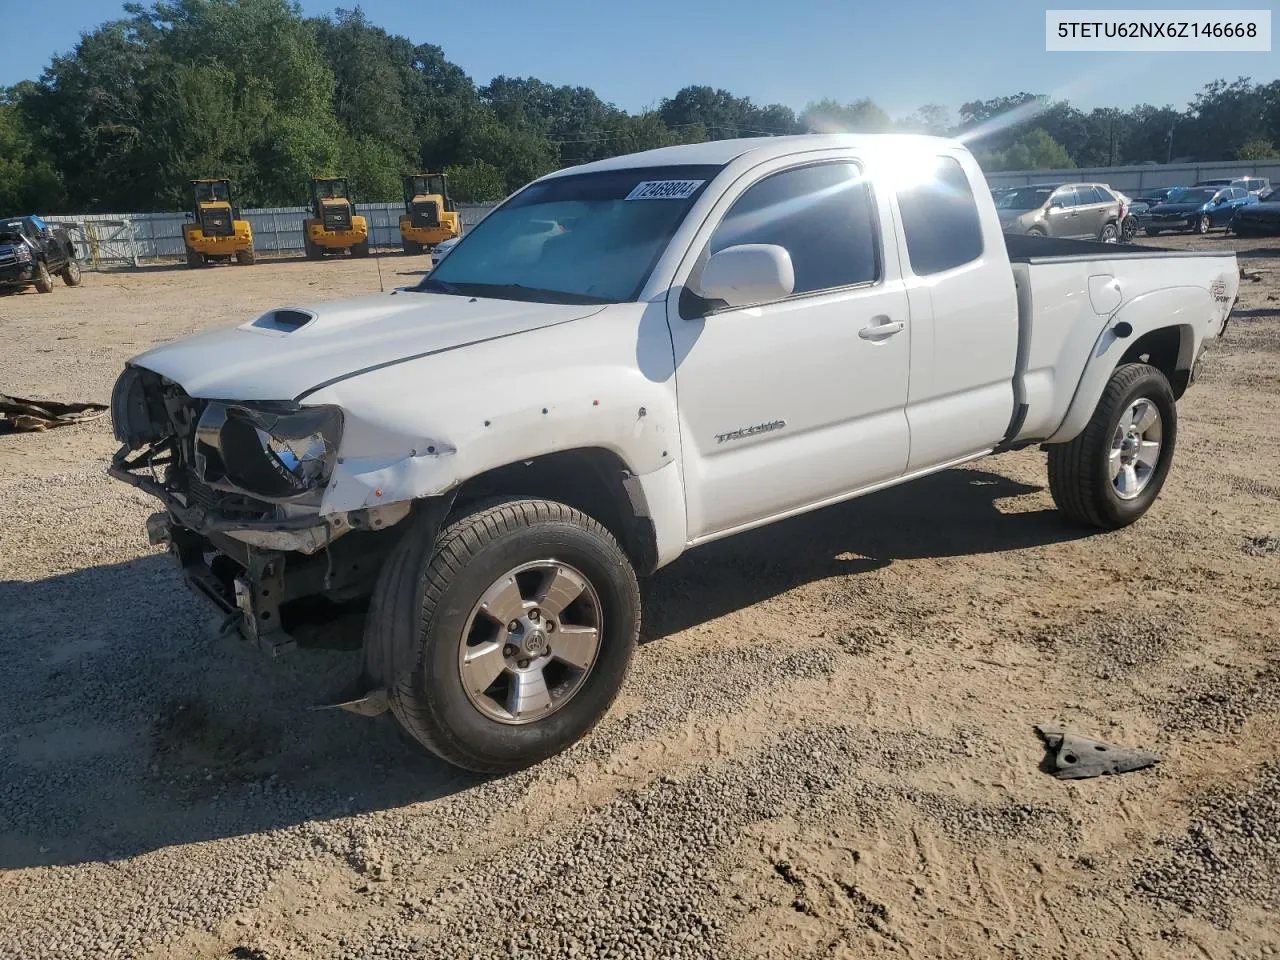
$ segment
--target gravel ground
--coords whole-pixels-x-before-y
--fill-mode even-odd
[[[170,560],[147,546],[141,523],[154,503],[102,473],[114,446],[106,419],[39,435],[0,436],[0,645],[10,665],[0,678],[0,957],[33,958],[590,957],[1003,957],[1254,958],[1280,952],[1280,778],[1273,751],[1280,724],[1280,242],[1160,237],[1161,245],[1235,246],[1262,282],[1245,282],[1236,319],[1182,403],[1175,470],[1152,513],[1124,532],[1090,535],[1060,521],[1045,488],[1043,455],[1025,450],[693,551],[646,583],[644,641],[620,701],[585,742],[535,769],[499,779],[463,775],[415,749],[388,721],[311,708],[348,679],[358,655],[330,636],[274,665],[218,631],[215,618],[183,588]],[[82,288],[0,298],[0,393],[104,401],[123,360],[156,342],[247,317],[267,307],[378,290],[378,263],[346,261],[88,274]],[[1052,721],[1163,756],[1156,768],[1118,778],[1064,783],[1043,775],[1033,724]],[[393,256],[380,263],[385,286],[410,283],[427,261]]]

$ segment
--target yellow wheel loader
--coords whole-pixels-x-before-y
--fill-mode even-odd
[[[228,262],[233,259],[240,264],[254,264],[255,257],[251,224],[239,216],[239,209],[233,205],[230,181],[226,179],[200,179],[191,181],[194,201],[192,210],[188,212],[189,221],[182,226],[187,265],[194,268],[213,262]]]
[[[356,215],[354,205],[349,196],[348,184],[346,178],[313,178],[311,185],[312,216],[304,222],[304,249],[308,259],[320,259],[328,253],[349,250],[354,257],[368,256],[370,251],[368,224],[364,216]]]
[[[402,180],[406,213],[399,218],[402,247],[406,254],[418,254],[460,234],[460,217],[449,195],[446,175],[438,173],[406,175]]]

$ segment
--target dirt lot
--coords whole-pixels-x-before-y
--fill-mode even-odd
[[[1058,519],[1046,488],[1043,454],[1010,454],[693,552],[646,583],[644,642],[623,695],[596,733],[565,755],[523,774],[489,780],[455,773],[403,742],[391,722],[307,709],[353,670],[354,652],[311,648],[275,665],[226,637],[142,533],[153,501],[103,475],[113,444],[106,419],[41,435],[0,436],[0,922],[0,956],[181,958],[671,956],[1260,958],[1280,951],[1280,317],[1280,242],[1212,238],[1160,242],[1236,248],[1264,282],[1246,283],[1232,327],[1183,401],[1175,470],[1151,514],[1117,534],[1087,534]],[[194,272],[172,268],[87,276],[82,288],[0,298],[0,393],[104,401],[123,360],[160,340],[249,317],[269,306],[378,290],[375,262],[288,262]],[[1108,740],[1158,751],[1164,762],[1141,774],[1072,783],[1045,776],[1033,723],[1057,720]],[[387,286],[412,282],[426,259],[390,257],[381,264]]]

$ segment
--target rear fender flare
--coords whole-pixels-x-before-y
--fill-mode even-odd
[[[1058,443],[1069,441],[1078,435],[1089,422],[1111,376],[1128,350],[1142,337],[1156,330],[1177,328],[1181,334],[1176,370],[1189,371],[1199,351],[1206,329],[1214,310],[1214,302],[1208,291],[1198,287],[1174,287],[1143,294],[1123,305],[1108,321],[1095,343],[1062,423],[1045,442]],[[1117,335],[1115,327],[1123,321],[1132,327],[1132,332],[1124,337]]]

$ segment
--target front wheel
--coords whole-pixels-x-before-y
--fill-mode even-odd
[[[1211,221],[1209,215],[1203,215],[1196,221],[1195,228],[1195,233],[1203,235],[1209,232],[1211,225]]]
[[[391,710],[408,733],[434,753],[456,766],[479,772],[505,772],[525,767],[562,751],[588,733],[612,703],[625,676],[637,638],[640,619],[639,591],[632,565],[612,535],[596,521],[563,503],[515,498],[478,507],[450,521],[434,540],[411,528],[385,561],[370,607],[365,641],[369,660],[380,664]]]
[[[40,293],[45,294],[51,293],[53,289],[53,284],[52,277],[48,270],[47,265],[42,261],[38,260],[36,263],[34,282],[35,289]]]
[[[1070,442],[1048,445],[1049,489],[1058,508],[1078,522],[1106,529],[1118,529],[1140,518],[1157,498],[1170,468],[1177,435],[1176,403],[1169,383],[1163,372],[1145,363],[1122,364],[1112,375],[1086,428]]]

